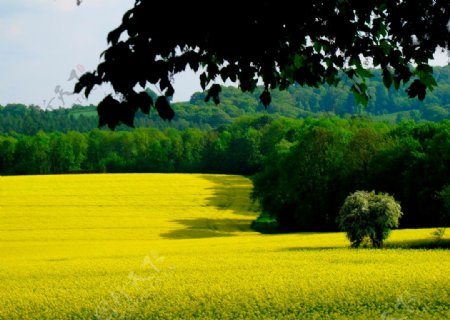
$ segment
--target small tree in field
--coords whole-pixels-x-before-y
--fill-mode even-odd
[[[388,237],[392,228],[398,227],[400,218],[402,214],[401,208],[398,202],[391,196],[387,194],[375,194],[375,192],[357,191],[347,197],[337,217],[337,222],[341,230],[346,232],[349,239],[353,247],[359,247],[365,238],[369,238],[374,248],[382,248],[384,240]]]

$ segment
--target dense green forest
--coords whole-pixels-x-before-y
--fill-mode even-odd
[[[0,174],[41,174],[75,172],[203,172],[253,174],[261,169],[262,159],[261,151],[267,155],[271,147],[268,142],[265,150],[259,150],[260,140],[264,134],[264,128],[273,121],[272,116],[242,117],[232,124],[223,126],[217,129],[203,130],[192,128],[181,131],[171,128],[161,130],[153,128],[140,128],[130,131],[119,131],[115,132],[97,129],[84,133],[74,131],[46,133],[41,131],[34,135],[0,135]],[[295,120],[282,119],[278,121],[287,122]]]
[[[263,170],[254,176],[254,197],[260,201],[263,211],[278,221],[284,229],[293,231],[336,230],[336,217],[346,197],[356,190],[374,190],[378,192],[387,192],[400,201],[404,214],[401,223],[401,227],[416,227],[437,226],[450,223],[450,121],[417,123],[410,121],[395,125],[363,120],[345,120],[337,118],[318,120],[306,120],[295,131],[294,138],[280,140],[266,158]]]
[[[346,196],[356,190],[374,190],[378,192],[388,192],[400,201],[405,214],[401,222],[402,227],[440,226],[448,222],[450,167],[450,121],[417,123],[410,121],[397,125],[374,121],[363,117],[348,119],[329,117],[300,119],[276,118],[269,115],[242,117],[231,124],[221,126],[217,129],[203,130],[192,128],[180,131],[172,128],[161,130],[153,128],[139,128],[132,131],[111,132],[96,129],[85,133],[71,131],[67,133],[55,132],[51,133],[39,132],[35,135],[0,135],[0,174],[39,174],[81,172],[202,172],[253,175],[255,187],[254,197],[260,201],[264,213],[276,218],[286,230],[336,230],[335,217]]]
[[[239,89],[232,87],[225,88],[221,93],[221,105],[215,106],[212,102],[204,103],[205,93],[194,93],[189,102],[174,103],[174,108],[176,115],[173,121],[169,123],[162,121],[156,113],[152,111],[150,117],[138,112],[135,122],[136,128],[149,127],[161,129],[170,128],[181,130],[189,128],[212,129],[230,123],[242,115],[267,114],[297,118],[303,118],[320,114],[329,114],[343,116],[362,115],[369,116],[375,119],[398,123],[403,120],[413,119],[417,122],[426,120],[439,121],[450,117],[450,67],[435,67],[434,75],[439,85],[434,91],[428,93],[424,102],[409,98],[402,88],[398,92],[393,89],[388,90],[384,87],[381,76],[377,70],[373,70],[374,76],[367,83],[371,97],[368,106],[364,108],[357,104],[354,97],[345,84],[334,88],[326,85],[319,88],[292,86],[287,91],[273,91],[272,96],[272,103],[266,111],[258,101],[260,92],[256,91],[252,94],[241,93]],[[39,131],[50,132],[66,132],[70,131],[87,132],[97,127],[98,120],[95,106],[75,106],[70,109],[60,109],[44,111],[35,106],[27,106],[20,104],[9,104],[4,107],[0,106],[0,133],[14,133],[33,135]],[[118,130],[130,130],[126,126]],[[156,96],[153,92],[147,91],[152,95]]]

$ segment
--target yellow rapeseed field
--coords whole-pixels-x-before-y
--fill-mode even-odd
[[[107,174],[101,175],[76,175],[0,177],[0,319],[277,319],[450,319],[450,252],[446,250],[401,249],[403,243],[431,239],[431,229],[394,231],[384,250],[350,249],[344,233],[319,233],[260,235],[248,227],[257,214],[249,198],[252,182],[240,176],[175,174]]]

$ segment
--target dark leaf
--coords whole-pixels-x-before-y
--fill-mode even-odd
[[[185,55],[181,56],[173,58],[173,68],[175,73],[179,73],[184,71],[186,69],[187,61],[186,57],[184,56]]]
[[[327,70],[326,75],[326,80],[327,84],[335,86],[337,86],[340,80],[339,78],[339,74],[337,69],[333,67],[329,67]]]
[[[169,86],[168,86],[166,91],[165,94],[166,97],[173,97],[174,93],[174,89],[172,85],[170,83]]]
[[[140,79],[138,82],[141,87],[144,88],[145,88],[147,81],[146,79]]]
[[[160,86],[161,90],[165,90],[167,88],[171,87],[171,85],[170,81],[167,77],[163,77],[165,78],[162,78],[160,82]]]
[[[125,13],[122,20],[124,25],[126,26],[129,22],[130,18],[133,16],[134,12],[134,11],[135,10],[131,9],[126,12]]]
[[[421,81],[417,79],[413,81],[413,82],[406,91],[409,97],[412,98],[416,97],[417,96],[420,101],[423,101],[425,99],[426,93],[426,85],[421,82]]]
[[[365,83],[356,83],[352,85],[351,89],[358,104],[362,104],[363,106],[367,106],[369,98],[369,96],[366,91],[367,89],[367,87]]]
[[[78,81],[75,85],[74,92],[75,93],[77,94],[81,92],[83,88],[83,84],[79,82]]]
[[[207,75],[204,73],[203,72],[200,76],[200,84],[203,90],[205,90],[206,86],[208,82]]]
[[[92,83],[90,83],[86,85],[85,88],[85,96],[87,99],[94,86],[94,84]]]
[[[100,82],[97,78],[97,76],[93,73],[88,72],[83,74],[75,85],[74,92],[75,93],[81,93],[82,90],[85,89],[85,94],[86,98],[87,98],[95,85],[100,83]]]
[[[421,65],[418,65],[415,71],[415,72],[418,76],[420,80],[428,89],[433,90],[437,85],[436,81],[433,76],[433,70],[431,66],[423,64],[419,64]]]
[[[419,72],[421,72],[429,74],[433,74],[433,68],[429,65],[423,64],[421,64],[417,66],[416,70]]]
[[[352,69],[345,71],[345,72],[350,79],[354,79],[353,78],[356,73],[357,72],[353,69]]]
[[[165,96],[159,96],[157,100],[156,101],[155,107],[160,117],[164,120],[172,120],[175,115],[175,114]]]
[[[385,69],[383,71],[383,81],[384,85],[386,88],[390,88],[392,84],[392,76],[389,70]]]
[[[134,128],[134,123],[135,111],[134,107],[130,105],[125,103],[121,103],[119,107],[119,120],[124,124],[130,127]]]
[[[100,63],[97,68],[97,72],[99,76],[99,77],[103,77],[105,74],[108,68],[106,63],[104,62],[102,63]]]
[[[263,104],[266,110],[269,105],[270,105],[271,101],[271,95],[269,91],[268,90],[264,90],[261,94],[259,98],[262,104]]]
[[[197,61],[191,60],[189,63],[190,68],[194,71],[197,72],[199,68],[199,62]]]
[[[395,90],[399,90],[401,82],[401,80],[397,77],[393,77],[393,81]]]
[[[354,66],[358,69],[362,68],[361,64],[361,60],[360,60],[359,56],[354,56],[350,58],[349,64]]]
[[[146,92],[142,92],[138,94],[138,105],[141,110],[144,114],[149,114],[151,106],[153,106],[153,100],[151,96],[147,93]]]
[[[121,106],[119,102],[109,95],[99,103],[97,107],[97,111],[99,116],[99,127],[106,125],[112,130],[114,130],[116,126],[120,124],[120,110]]]
[[[117,44],[121,35],[124,30],[122,26],[113,30],[108,34],[107,38],[107,42],[113,45]]]
[[[205,102],[209,102],[209,101],[211,97],[216,105],[220,103],[220,100],[219,95],[221,91],[222,90],[220,85],[218,84],[213,84],[209,90],[205,98]]]
[[[212,62],[207,65],[208,78],[213,79],[218,75],[219,71],[217,64],[216,64]]]
[[[368,70],[364,68],[361,67],[356,69],[356,72],[360,78],[369,78],[373,77],[373,74]]]

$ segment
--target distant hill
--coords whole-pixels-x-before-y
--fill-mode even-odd
[[[323,114],[334,114],[342,116],[363,115],[391,122],[399,122],[403,120],[412,119],[416,121],[428,120],[435,121],[450,118],[450,66],[445,67],[437,67],[433,70],[439,86],[432,92],[428,93],[426,98],[422,103],[416,99],[409,99],[402,88],[398,91],[393,89],[387,90],[384,86],[379,71],[373,70],[374,77],[366,81],[372,98],[366,108],[358,105],[349,90],[348,81],[344,79],[342,84],[337,87],[324,86],[317,88],[302,87],[297,85],[292,86],[286,91],[272,91],[272,104],[266,111],[258,100],[260,92],[256,91],[252,94],[240,92],[236,87],[230,87],[224,88],[221,94],[221,102],[219,106],[215,106],[212,102],[204,103],[205,93],[194,93],[189,101],[185,102],[174,103],[176,115],[173,121],[169,123],[162,121],[154,111],[150,116],[138,113],[135,123],[136,127],[174,128],[183,129],[190,127],[203,128],[215,128],[228,123],[241,116],[265,113],[295,118],[301,118]],[[20,104],[11,104],[4,106],[0,106],[0,133],[11,133],[34,134],[40,130],[47,132],[62,131],[60,132],[75,131],[85,132],[97,127],[98,120],[95,106],[75,106],[70,109],[60,109],[49,111],[42,110],[35,106],[27,106]],[[118,130],[130,130],[123,126]]]

